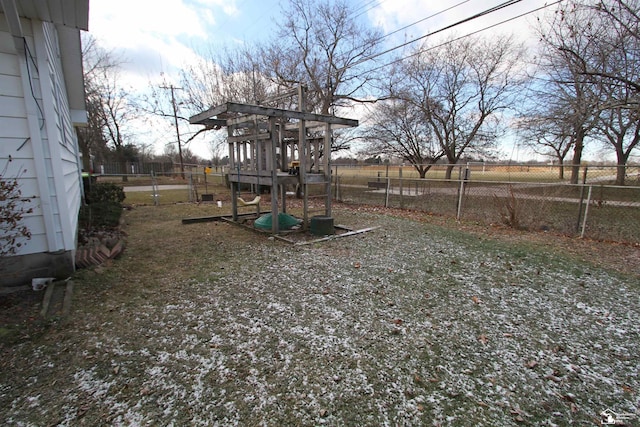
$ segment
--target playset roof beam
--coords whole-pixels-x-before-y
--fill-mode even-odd
[[[327,115],[274,108],[256,105],[227,102],[190,117],[189,122],[192,124],[203,124],[204,121],[221,115],[227,113],[236,113],[274,117],[290,118],[313,122],[327,123],[349,127],[358,127],[358,121],[356,120]]]

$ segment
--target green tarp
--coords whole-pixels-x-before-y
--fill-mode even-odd
[[[292,228],[295,226],[300,224],[303,221],[290,215],[283,213],[278,213],[278,226],[279,230],[287,230]],[[270,230],[272,229],[272,214],[268,213],[260,217],[254,222],[254,226],[261,229]]]

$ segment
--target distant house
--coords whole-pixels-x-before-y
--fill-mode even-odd
[[[17,176],[23,196],[34,196],[30,206],[34,211],[22,221],[33,234],[16,255],[0,260],[0,286],[10,286],[25,283],[36,277],[66,277],[73,272],[78,228],[78,214],[82,195],[81,162],[76,131],[77,126],[86,125],[87,119],[84,96],[80,31],[88,29],[89,0],[0,0],[0,169],[8,179]]]

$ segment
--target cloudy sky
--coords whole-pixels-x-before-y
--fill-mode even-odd
[[[163,78],[178,83],[178,70],[198,59],[198,52],[203,52],[211,47],[248,43],[267,38],[275,31],[277,20],[281,19],[283,0],[91,0],[89,31],[99,42],[102,47],[119,52],[125,62],[122,75],[123,83],[136,92],[148,91],[149,85],[159,85]],[[358,17],[380,27],[384,34],[395,33],[385,40],[388,48],[418,37],[500,4],[502,0],[444,0],[440,1],[414,0],[348,0],[352,3]],[[493,14],[452,29],[458,35],[466,34],[537,9],[546,4],[545,0],[524,0]],[[165,144],[176,140],[169,122],[140,133],[138,141],[152,146],[155,152],[161,153]],[[485,31],[514,33],[525,39],[530,38],[530,26],[535,20],[535,13]],[[194,140],[189,148],[202,157],[209,158],[211,153],[205,140]]]

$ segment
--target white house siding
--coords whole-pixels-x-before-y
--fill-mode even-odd
[[[81,202],[81,175],[79,166],[77,138],[72,125],[60,59],[60,53],[56,28],[54,24],[43,22],[39,28],[35,29],[40,77],[41,88],[45,107],[46,131],[48,142],[45,146],[49,148],[48,159],[52,174],[50,179],[51,193],[51,202],[55,209],[56,242],[61,245],[63,250],[75,250],[79,207]],[[42,32],[42,38],[38,37]]]
[[[28,48],[26,53],[17,52],[13,39],[7,28],[6,19],[0,14],[0,169],[8,164],[6,176],[18,176],[23,196],[34,196],[29,206],[35,210],[22,221],[32,233],[32,237],[9,262],[10,266],[3,265],[4,270],[0,278],[0,285],[15,284],[21,278],[64,275],[73,272],[78,222],[77,218],[81,200],[81,180],[76,133],[72,125],[60,57],[56,25],[35,20],[21,20]]]
[[[20,181],[20,188],[23,196],[34,197],[29,206],[35,210],[25,218],[24,222],[32,233],[32,239],[23,246],[21,253],[30,253],[42,251],[41,241],[46,242],[46,232],[39,197],[38,183],[35,168],[33,149],[29,136],[29,129],[21,77],[19,60],[12,37],[7,27],[6,19],[0,13],[0,172],[7,177],[18,177]],[[31,27],[29,21],[22,21],[26,39],[32,43]]]

